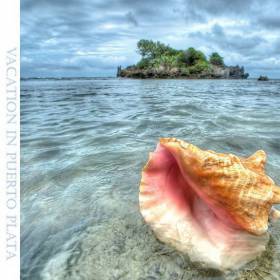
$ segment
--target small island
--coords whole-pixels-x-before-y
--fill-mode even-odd
[[[258,81],[268,81],[269,80],[267,76],[264,76],[260,75],[258,79]]]
[[[151,78],[175,78],[198,79],[248,79],[249,74],[244,72],[244,67],[234,66],[226,66],[222,57],[216,52],[212,53],[208,60],[204,53],[191,47],[186,50],[177,50],[169,46],[157,41],[157,42],[150,40],[141,39],[137,44],[137,51],[141,56],[141,60],[135,65],[129,66],[123,69],[119,65],[117,72],[117,77],[136,78],[142,79]]]

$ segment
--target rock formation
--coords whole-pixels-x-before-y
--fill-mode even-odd
[[[142,79],[153,78],[178,78],[201,79],[248,79],[249,74],[244,72],[244,67],[234,66],[221,66],[211,65],[210,69],[206,71],[202,71],[201,73],[190,73],[183,68],[176,67],[170,68],[162,66],[156,67],[155,68],[141,69],[135,66],[130,66],[124,69],[119,66],[117,70],[117,77],[136,78]]]
[[[267,76],[264,76],[260,75],[258,79],[258,81],[268,81],[269,80]]]

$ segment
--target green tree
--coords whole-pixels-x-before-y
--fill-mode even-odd
[[[200,74],[204,72],[207,72],[209,69],[209,63],[206,61],[204,61],[200,60],[200,61],[195,64],[195,65],[188,67],[190,74]]]
[[[154,57],[158,57],[163,55],[172,56],[176,55],[178,52],[178,51],[174,49],[169,46],[162,43],[158,41],[158,42],[155,43],[154,56]]]
[[[185,51],[184,56],[184,61],[187,65],[188,66],[192,66],[199,62],[200,61],[207,61],[206,57],[203,52],[200,51],[193,48],[194,47],[189,47],[187,51]]]
[[[141,69],[145,69],[149,67],[150,65],[150,60],[146,58],[142,58],[137,64],[137,67]]]
[[[179,52],[171,47],[160,42],[159,41],[155,42],[151,40],[149,40],[141,39],[137,44],[137,52],[143,57],[141,58],[153,59],[165,55],[172,56],[170,55],[175,55]]]
[[[137,51],[142,57],[143,58],[151,58],[154,52],[155,47],[155,43],[151,40],[149,40],[141,39],[137,44]]]
[[[220,56],[217,52],[213,52],[210,56],[209,59],[210,63],[214,65],[220,66],[224,66],[224,62],[223,57]]]

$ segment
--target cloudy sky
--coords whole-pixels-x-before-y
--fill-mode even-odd
[[[102,76],[114,76],[118,65],[126,66],[135,63],[140,58],[136,52],[136,43],[140,38],[159,40],[175,48],[185,49],[192,46],[201,50],[207,54],[217,50],[224,58],[227,65],[243,65],[253,78],[263,73],[272,78],[280,78],[280,0],[273,0],[139,0],[21,0],[21,77]]]

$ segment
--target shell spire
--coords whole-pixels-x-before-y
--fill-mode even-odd
[[[275,185],[273,188],[273,193],[272,204],[280,204],[280,187],[279,187]]]
[[[254,153],[254,154],[247,158],[243,160],[243,162],[247,167],[252,169],[258,172],[264,172],[265,165],[266,161],[266,154],[263,150],[259,150]]]

